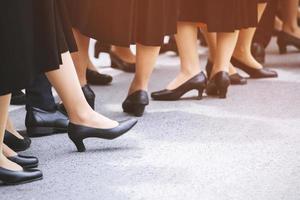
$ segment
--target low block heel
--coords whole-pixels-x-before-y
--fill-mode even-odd
[[[287,54],[287,46],[286,45],[281,43],[282,42],[278,42],[279,52],[279,53],[283,55],[283,54]]]
[[[228,87],[224,87],[224,88],[219,89],[219,98],[222,99],[226,99],[228,90]]]
[[[85,146],[83,142],[83,139],[74,138],[70,137],[71,141],[75,144],[76,147],[78,152],[85,152],[86,150]]]
[[[204,88],[198,89],[198,99],[201,100],[203,99],[203,95],[205,87]]]

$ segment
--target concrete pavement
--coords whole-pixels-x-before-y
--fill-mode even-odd
[[[279,71],[280,78],[276,79],[250,80],[247,86],[232,86],[227,100],[223,100],[206,97],[200,102],[192,97],[197,93],[191,92],[185,99],[175,102],[151,102],[144,117],[139,119],[138,125],[126,136],[114,141],[90,140],[85,141],[88,151],[84,153],[77,153],[74,146],[65,134],[33,139],[32,147],[25,154],[38,156],[40,160],[40,168],[44,173],[44,180],[30,184],[13,187],[0,187],[0,200],[30,199],[35,200],[81,200],[90,199],[113,200],[221,200],[300,200],[300,55],[292,48],[292,53],[279,56],[274,41],[268,50],[267,65]],[[112,86],[104,87],[93,87],[97,95],[97,110],[115,119],[121,119],[128,116],[121,112],[121,103],[125,97],[132,74],[121,73],[116,76]],[[179,66],[178,58],[162,55],[151,80],[150,91],[161,89],[175,76]],[[20,108],[13,111],[11,115],[18,128],[24,128],[24,109]],[[202,66],[204,66],[206,58],[205,53],[201,57]]]

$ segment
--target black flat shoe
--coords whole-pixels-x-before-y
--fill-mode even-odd
[[[277,43],[279,48],[280,54],[286,54],[287,52],[287,46],[293,46],[300,50],[300,38],[298,38],[294,36],[289,34],[282,31],[281,31],[278,37]]]
[[[26,95],[20,90],[16,91],[15,90],[12,94],[11,100],[10,104],[13,105],[25,105],[26,103]]]
[[[153,92],[151,95],[151,97],[155,100],[166,101],[170,101],[179,100],[182,96],[188,92],[193,90],[197,90],[199,99],[202,99],[204,90],[206,87],[207,83],[207,79],[204,73],[202,72],[200,73],[189,80],[177,88],[173,90],[168,90],[166,89],[161,91]]]
[[[124,102],[123,102],[122,106],[125,113],[131,114],[137,117],[141,117],[144,114],[145,108],[148,104],[149,106],[149,100],[148,93],[145,91],[140,90],[138,91],[137,91],[128,96]]]
[[[27,183],[35,181],[40,180],[43,178],[43,175],[41,171],[36,169],[24,169],[21,171],[14,171],[3,168],[0,167],[0,182],[1,182],[5,185],[15,185]]]
[[[88,84],[84,86],[83,85],[82,90],[86,99],[88,103],[94,111],[95,107],[95,100],[96,96],[95,94],[89,85]]]
[[[230,80],[232,85],[243,85],[247,84],[247,79],[244,77],[237,73],[230,75]],[[206,68],[207,76],[210,77],[211,75],[212,70],[213,66],[213,64],[209,59],[207,62]]]
[[[226,98],[228,89],[230,85],[231,80],[230,82],[229,74],[226,72],[220,71],[222,72],[219,72],[215,75],[213,76],[211,80],[208,81],[208,83],[207,90],[206,90],[208,95],[217,96],[219,96],[219,98]]]
[[[233,57],[232,56],[231,62],[235,67],[240,69],[247,73],[250,77],[251,78],[256,78],[254,79],[263,78],[274,78],[278,77],[278,75],[276,71],[271,70],[267,68],[262,68],[260,69],[254,68],[243,63],[237,59]]]
[[[67,133],[67,129],[69,121],[67,116],[58,110],[48,111],[33,107],[27,109],[26,117],[25,120],[25,124],[27,129],[27,133],[29,137],[40,137],[54,134],[59,133]]]
[[[120,124],[116,127],[111,129],[102,129],[92,128],[71,123],[69,124],[68,133],[69,137],[73,142],[76,145],[78,152],[82,152],[86,151],[85,144],[84,146],[83,140],[89,138],[99,138],[108,140],[112,140],[117,138],[121,136],[127,132],[131,129],[136,125],[137,121],[136,119],[132,119],[124,121],[118,123]]]
[[[107,85],[111,83],[113,79],[112,76],[106,74],[102,74],[96,71],[95,71],[88,69],[87,68],[86,75],[86,76],[88,84],[95,85]]]
[[[129,63],[122,60],[121,58],[111,51],[109,54],[111,59],[111,66],[112,68],[124,71],[124,72],[135,73],[136,68],[136,64],[134,63]]]
[[[10,148],[16,152],[28,150],[27,149],[30,147],[31,143],[31,139],[27,136],[23,136],[24,139],[21,139],[17,137],[8,131],[6,129],[4,137],[4,143]]]
[[[29,169],[38,167],[38,162],[39,164],[38,158],[31,156],[29,156],[17,155],[12,157],[8,157],[6,158],[13,162],[19,165],[25,169]]]

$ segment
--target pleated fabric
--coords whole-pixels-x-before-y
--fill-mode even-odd
[[[258,21],[257,4],[259,0],[181,0],[180,5],[181,10],[180,15],[180,21],[201,22],[207,24],[208,32],[232,32],[236,30],[257,26]]]
[[[5,0],[0,3],[0,25],[1,29],[0,34],[0,96],[9,93],[18,89],[22,89],[30,85],[38,74],[58,69],[60,64],[62,64],[61,54],[68,51],[76,51],[76,44],[73,36],[71,27],[64,1],[60,0],[28,0],[24,1],[18,0]]]
[[[73,26],[87,36],[93,38],[106,44],[111,44],[121,46],[126,46],[137,43],[150,46],[159,46],[163,43],[164,35],[171,35],[175,34],[177,30],[176,25],[178,18],[179,11],[178,0],[67,0],[70,15],[72,20]]]

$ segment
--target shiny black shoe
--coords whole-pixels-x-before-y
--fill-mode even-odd
[[[84,86],[83,85],[82,90],[86,99],[88,103],[94,111],[95,107],[95,100],[96,96],[95,94],[89,85],[88,84]]]
[[[25,169],[29,169],[38,167],[39,162],[37,157],[30,156],[17,155],[12,157],[8,157],[6,158],[13,162],[19,165]]]
[[[36,169],[24,169],[21,171],[14,171],[0,167],[0,182],[5,185],[15,185],[27,183],[37,181],[42,179],[43,177],[43,175],[41,171]]]
[[[262,44],[255,42],[253,42],[251,48],[251,52],[253,56],[259,63],[264,64],[265,62],[265,58],[266,54],[265,52],[265,48]]]
[[[10,104],[13,105],[25,105],[26,103],[26,95],[20,90],[16,91],[15,90],[12,94],[11,100]]]
[[[66,133],[69,121],[67,116],[64,115],[64,114],[57,110],[52,111],[48,111],[33,107],[27,109],[27,112],[25,120],[25,124],[27,129],[27,133],[29,137],[38,137],[50,135],[58,133]]]
[[[275,71],[271,70],[267,68],[262,68],[260,69],[254,68],[243,63],[237,59],[233,57],[232,56],[231,62],[235,67],[240,69],[247,73],[250,77],[251,78],[257,79],[260,78],[274,78],[278,77],[278,73]]]
[[[293,46],[300,50],[300,38],[298,38],[294,36],[284,32],[285,31],[281,31],[278,37],[277,43],[278,45],[280,54],[286,54],[287,52],[287,46]]]
[[[165,101],[172,101],[179,100],[182,96],[188,92],[193,90],[197,90],[198,92],[198,98],[201,99],[202,99],[204,90],[205,90],[207,83],[207,79],[204,73],[202,72],[201,72],[177,88],[173,90],[168,90],[166,89],[161,91],[153,92],[151,95],[152,99],[156,100]]]
[[[111,83],[113,79],[113,77],[109,75],[105,74],[102,74],[96,71],[95,71],[88,69],[87,68],[86,75],[86,76],[88,84],[95,85],[107,85]]]
[[[219,72],[215,75],[213,76],[211,80],[208,81],[207,89],[206,91],[208,95],[217,96],[219,96],[219,98],[226,98],[228,89],[230,85],[230,78],[228,73],[226,72],[220,71],[222,72]]]
[[[109,54],[111,59],[111,66],[112,68],[124,71],[124,72],[135,73],[136,68],[136,64],[134,63],[129,63],[122,60],[121,58],[111,51]]]
[[[27,136],[23,136],[24,139],[21,139],[17,137],[8,131],[6,129],[4,137],[4,143],[9,147],[16,152],[28,150],[27,149],[30,147],[31,143],[31,139]]]
[[[244,77],[237,73],[230,75],[230,80],[232,85],[243,85],[247,84],[247,79]],[[213,66],[213,64],[209,59],[207,62],[206,68],[207,76],[210,77],[211,75],[212,70]]]
[[[69,138],[71,139],[77,148],[78,152],[82,152],[86,151],[85,144],[84,146],[83,140],[89,138],[99,138],[108,140],[112,140],[117,138],[121,136],[127,132],[131,129],[136,125],[137,121],[136,119],[132,119],[124,121],[118,123],[120,124],[116,127],[111,129],[100,129],[88,127],[71,123],[69,124],[68,133]]]
[[[123,109],[124,112],[135,116],[137,117],[141,117],[144,114],[145,108],[148,104],[149,106],[149,99],[148,94],[146,91],[140,90],[138,91],[137,91],[128,96],[122,105]]]

